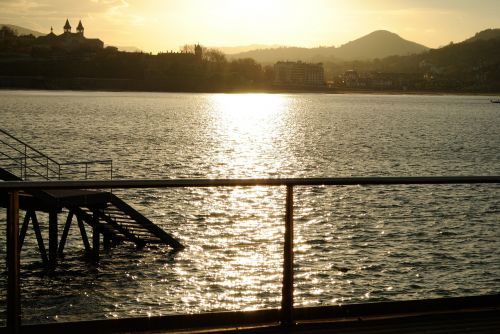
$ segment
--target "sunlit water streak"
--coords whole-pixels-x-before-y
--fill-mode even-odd
[[[365,176],[462,175],[500,175],[500,133],[499,110],[484,97],[433,96],[210,94],[181,94],[2,91],[0,95],[1,126],[60,161],[113,158],[116,178],[186,178]],[[284,213],[284,188],[185,189],[116,191],[152,220],[182,240],[188,249],[174,255],[161,247],[136,250],[130,245],[122,245],[104,254],[99,268],[84,262],[81,241],[74,229],[56,276],[44,276],[31,230],[22,253],[23,321],[28,323],[279,307],[281,287],[282,240]],[[300,306],[471,295],[500,292],[499,186],[492,185],[465,185],[460,186],[302,187],[296,188],[296,305]],[[5,256],[5,232],[2,228],[0,258]]]

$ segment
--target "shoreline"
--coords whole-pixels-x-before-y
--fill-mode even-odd
[[[228,87],[220,86],[209,89],[205,87],[198,87],[176,86],[166,82],[158,81],[123,79],[68,78],[22,77],[0,76],[0,91],[11,90],[67,91],[96,92],[133,92],[156,93],[209,93],[232,94],[338,94],[381,95],[427,95],[488,96],[492,97],[500,95],[500,88],[496,91],[460,90],[409,90],[387,89],[354,89],[323,87],[270,86],[264,85],[249,87]]]
[[[435,92],[423,91],[389,91],[367,90],[362,91],[356,90],[351,91],[345,90],[316,91],[308,90],[221,90],[214,90],[210,91],[196,90],[191,91],[181,90],[166,90],[162,91],[154,90],[133,90],[111,89],[82,89],[60,88],[54,89],[22,87],[0,87],[0,92],[15,91],[32,91],[55,92],[79,92],[83,93],[87,92],[92,93],[167,93],[190,94],[291,94],[289,95],[298,94],[351,95],[400,95],[445,96],[480,96],[494,98],[500,94],[500,92],[466,92],[444,91]]]

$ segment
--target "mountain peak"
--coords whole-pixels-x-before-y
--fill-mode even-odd
[[[389,56],[400,55],[417,54],[427,51],[429,48],[420,44],[405,40],[395,33],[385,30],[376,30],[369,34],[355,40],[347,43],[337,48],[333,47],[303,48],[277,48],[262,50],[254,50],[232,55],[232,58],[252,58],[259,62],[266,64],[273,63],[282,60],[314,62],[321,62],[330,61],[334,59],[341,60],[366,60],[378,58],[384,58]]]
[[[378,35],[383,36],[398,36],[398,37],[400,36],[396,34],[387,30],[376,30],[371,33],[365,36],[365,37],[368,36]]]
[[[382,58],[393,55],[404,55],[420,53],[429,50],[426,46],[406,40],[394,33],[386,30],[376,30],[371,33],[341,46],[338,50],[337,57],[344,59],[355,59],[360,60],[374,58]]]

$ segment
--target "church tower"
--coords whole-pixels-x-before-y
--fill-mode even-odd
[[[84,35],[84,28],[82,24],[81,20],[80,20],[78,25],[76,29],[78,34],[82,36]]]
[[[63,28],[65,34],[66,33],[71,33],[71,26],[68,19],[67,19],[65,24]]]
[[[198,44],[196,45],[195,46],[195,55],[200,61],[202,58],[202,52],[203,54],[202,47]]]

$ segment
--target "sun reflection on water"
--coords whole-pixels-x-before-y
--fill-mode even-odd
[[[210,284],[192,283],[198,287],[188,296],[200,301],[205,301],[206,305],[200,305],[201,308],[221,310],[226,309],[254,309],[266,307],[276,307],[279,299],[280,287],[279,269],[280,264],[283,205],[282,189],[261,187],[244,187],[240,188],[202,189],[196,191],[205,192],[200,197],[204,199],[196,211],[206,213],[198,229],[206,235],[200,248],[203,252],[204,262],[196,269],[202,272],[211,273]],[[257,94],[221,94],[211,96],[212,115],[211,124],[207,126],[207,131],[213,131],[218,137],[213,148],[213,159],[211,176],[215,178],[254,177],[268,177],[270,160],[274,166],[270,169],[279,170],[283,162],[276,158],[276,152],[280,137],[284,131],[283,120],[287,110],[288,99],[281,95]],[[192,301],[186,300],[187,305]]]
[[[213,96],[214,120],[219,141],[219,146],[216,150],[216,176],[247,177],[265,176],[271,170],[280,170],[280,161],[275,159],[275,153],[280,142],[280,138],[284,130],[283,125],[284,114],[288,107],[289,99],[282,95],[260,94],[222,94]],[[270,161],[274,162],[271,169],[269,165]]]

